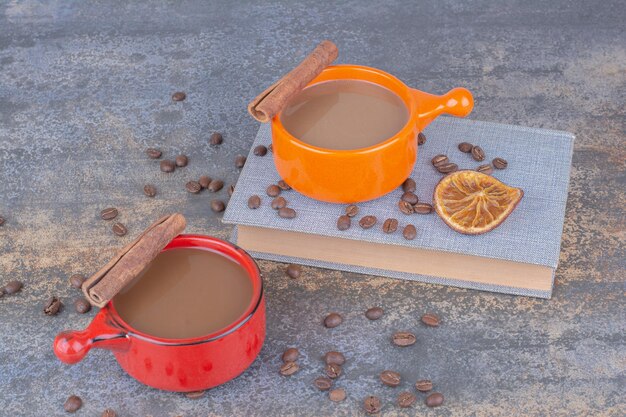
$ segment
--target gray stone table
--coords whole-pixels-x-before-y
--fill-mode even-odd
[[[625,415],[626,326],[625,304],[625,122],[626,60],[623,0],[498,1],[472,0],[363,2],[211,2],[195,0],[172,2],[30,1],[3,1],[0,5],[0,214],[8,219],[0,229],[0,281],[18,279],[26,283],[21,294],[0,298],[0,416],[64,416],[63,403],[70,393],[83,397],[84,406],[76,415],[96,416],[109,406],[121,416],[195,416],[362,415],[362,398],[371,393],[384,399],[383,415],[564,416]],[[188,217],[190,231],[228,238],[230,231],[209,208],[210,194],[190,195],[184,189],[185,182],[204,173],[235,184],[238,174],[233,157],[247,152],[259,125],[246,114],[245,104],[326,37],[335,40],[340,49],[339,62],[372,65],[391,72],[413,87],[440,94],[455,86],[467,86],[476,96],[475,119],[568,130],[577,135],[560,264],[553,300],[509,296],[310,268],[297,281],[285,277],[283,263],[260,262],[267,285],[268,337],[259,358],[245,374],[195,400],[145,387],[124,374],[108,351],[94,351],[74,367],[61,364],[50,349],[54,335],[63,329],[86,327],[95,311],[79,316],[71,306],[78,293],[66,283],[71,273],[90,273],[157,216],[176,209]],[[333,348],[344,352],[349,359],[338,385],[346,388],[348,399],[336,405],[310,385],[321,369],[320,355]],[[443,408],[426,409],[421,395],[414,408],[404,411],[393,404],[395,396],[421,378],[431,378],[447,399]],[[167,176],[143,152],[149,146],[161,147],[168,157],[182,152],[190,156],[190,165]],[[280,352],[293,344],[303,351],[302,371],[288,379],[278,376]],[[130,236],[117,238],[97,214],[108,205],[118,207]],[[397,329],[414,329],[420,341],[410,349],[396,350],[389,343],[389,335]],[[400,369],[405,380],[397,390],[382,386],[376,376],[384,369]],[[43,315],[43,304],[48,296],[58,295],[68,306],[57,317]],[[342,311],[347,321],[338,329],[326,330],[319,321],[330,310]],[[419,316],[426,311],[438,312],[444,323],[435,330],[420,326]],[[362,311],[377,304],[388,312],[379,322],[367,322]],[[217,149],[206,145],[212,131],[224,132],[225,143]],[[160,193],[152,200],[142,194],[144,183],[156,183]],[[187,92],[187,100],[177,104],[169,98],[178,89]],[[226,188],[216,195],[227,200]]]

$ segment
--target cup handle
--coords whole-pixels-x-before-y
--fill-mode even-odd
[[[451,90],[441,96],[434,95],[413,89],[411,91],[417,107],[417,117],[416,124],[420,132],[431,122],[437,117],[442,114],[447,114],[459,117],[464,117],[470,114],[473,108],[474,102],[471,92],[464,88],[459,87]]]
[[[53,349],[56,356],[63,362],[69,364],[73,364],[82,360],[92,347],[121,351],[127,350],[130,345],[130,340],[127,334],[110,322],[107,308],[103,308],[98,312],[91,323],[85,330],[79,331],[70,330],[59,333],[56,337],[53,344]]]

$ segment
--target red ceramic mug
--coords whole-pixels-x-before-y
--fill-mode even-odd
[[[165,339],[140,332],[125,323],[115,310],[114,302],[110,302],[98,312],[87,329],[80,331],[65,331],[56,336],[53,347],[56,356],[65,363],[72,364],[81,361],[91,348],[104,348],[112,351],[121,367],[132,377],[145,384],[155,388],[171,391],[188,392],[208,389],[224,383],[236,377],[249,367],[258,355],[265,339],[265,303],[260,272],[254,260],[242,249],[228,242],[212,237],[197,235],[179,235],[164,250],[176,248],[203,248],[218,252],[232,259],[245,269],[253,285],[253,295],[248,307],[239,319],[222,329],[206,336],[187,339]]]

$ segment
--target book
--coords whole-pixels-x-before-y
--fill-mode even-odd
[[[281,194],[297,212],[295,219],[282,219],[270,206],[271,199],[265,192],[267,186],[280,180],[270,153],[262,157],[250,152],[222,221],[235,226],[231,240],[257,258],[467,288],[550,299],[552,294],[554,274],[558,264],[569,182],[574,136],[568,132],[524,127],[440,116],[424,130],[428,142],[419,147],[417,160],[411,176],[417,183],[416,193],[420,201],[431,202],[434,188],[442,175],[435,170],[430,161],[436,154],[445,154],[462,169],[472,169],[497,157],[508,160],[508,168],[494,171],[493,176],[507,184],[524,190],[524,196],[518,206],[500,226],[486,234],[471,236],[458,233],[449,228],[435,213],[403,215],[396,206],[402,193],[401,187],[378,199],[357,204],[359,211],[348,230],[341,231],[336,228],[337,218],[344,213],[346,205],[316,201],[293,190],[285,191]],[[459,142],[468,142],[482,146],[487,156],[485,161],[477,162],[457,148]],[[271,125],[265,124],[260,127],[252,148],[271,144]],[[367,214],[376,216],[380,221],[375,227],[365,230],[358,226],[358,219]],[[398,232],[386,235],[380,228],[386,218],[396,218],[399,222]],[[410,241],[403,238],[401,231],[406,224],[414,224],[417,230],[416,238]],[[262,206],[254,210],[247,208],[248,197],[255,194],[261,196]]]

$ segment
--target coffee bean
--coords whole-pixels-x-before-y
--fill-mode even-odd
[[[7,221],[6,220],[4,217],[0,216],[0,226],[5,225],[3,224]]]
[[[117,417],[117,413],[113,410],[108,408],[104,410],[101,416],[102,417]]]
[[[371,215],[366,215],[359,220],[359,225],[364,229],[368,229],[372,227],[377,223],[377,219],[375,216]]]
[[[336,388],[338,389],[334,389],[329,392],[329,399],[334,402],[339,402],[344,401],[346,397],[346,393],[344,389],[342,388]]]
[[[75,412],[82,407],[82,402],[81,398],[75,395],[71,395],[73,396],[68,397],[64,404],[64,408],[66,412],[73,413]]]
[[[197,391],[187,392],[186,391],[185,396],[190,399],[197,399],[202,398],[205,394],[206,391],[204,390],[200,390],[202,391]]]
[[[266,189],[266,194],[271,197],[277,197],[281,192],[281,188],[274,184],[270,184]]]
[[[150,184],[148,184],[144,186],[144,194],[149,197],[155,197],[157,193],[157,190],[155,186]]]
[[[235,167],[239,169],[243,168],[243,165],[244,167],[246,161],[246,157],[242,155],[237,155],[235,159]]]
[[[365,411],[369,414],[375,414],[380,412],[382,408],[381,400],[378,397],[374,396],[367,396],[364,401],[364,405]]]
[[[257,209],[259,208],[261,204],[261,200],[259,196],[257,195],[252,195],[248,200],[248,207],[251,209]]]
[[[314,386],[320,390],[321,391],[326,391],[330,389],[333,383],[333,382],[330,378],[322,376],[320,376],[313,381]]]
[[[343,319],[341,315],[333,312],[327,315],[324,320],[324,326],[328,328],[334,328],[338,326],[342,323]]]
[[[160,163],[160,170],[163,172],[169,173],[173,172],[176,168],[176,165],[174,161],[170,160],[162,160]]]
[[[437,166],[448,162],[448,158],[446,155],[440,154],[438,155],[437,155],[431,159],[431,162],[433,166],[437,167]]]
[[[437,171],[445,174],[457,171],[458,170],[458,166],[457,164],[448,162],[449,163],[443,163],[436,166]]]
[[[279,217],[288,219],[292,219],[296,217],[296,212],[293,208],[285,207],[280,209],[279,208],[278,213]]]
[[[497,169],[504,169],[508,166],[508,162],[504,159],[499,157],[495,158],[494,158],[492,162],[494,167]]]
[[[227,190],[227,193],[230,198],[234,192],[235,188],[235,186],[234,184],[230,184]]]
[[[185,188],[189,193],[197,194],[198,193],[202,190],[202,186],[196,181],[190,181],[186,183]]]
[[[159,159],[162,155],[162,151],[158,149],[154,148],[147,148],[146,151],[147,156],[152,159]]]
[[[14,294],[18,292],[23,288],[23,284],[21,281],[13,280],[11,281],[10,281],[3,287],[2,292],[9,295]]]
[[[188,157],[184,155],[177,155],[175,159],[175,163],[177,167],[186,167],[188,164]]]
[[[421,131],[418,135],[418,146],[420,146],[426,143],[426,137]]]
[[[392,340],[395,345],[402,347],[404,347],[412,345],[416,342],[416,336],[413,334],[409,332],[397,332],[392,336]]]
[[[175,92],[172,96],[172,100],[175,101],[182,101],[186,99],[186,93],[182,92]]]
[[[112,227],[112,229],[113,233],[120,237],[125,236],[127,233],[127,229],[122,223],[116,222]]]
[[[278,187],[283,191],[287,191],[293,189],[283,180],[279,180],[277,183]]]
[[[384,314],[384,310],[380,307],[372,307],[365,312],[365,316],[370,320],[376,320],[380,319],[383,315]]]
[[[410,407],[415,404],[415,403],[417,399],[415,395],[409,392],[405,391],[400,393],[397,398],[397,402],[398,406],[402,408],[406,408]]]
[[[289,264],[287,268],[286,269],[286,273],[290,278],[295,279],[299,278],[301,275],[302,271],[300,266],[298,265],[293,264]]]
[[[281,196],[277,196],[279,197],[274,198],[271,203],[271,208],[277,210],[283,208],[287,206],[287,201]]]
[[[324,356],[324,360],[326,364],[333,364],[341,366],[345,363],[346,360],[344,355],[340,352],[336,351],[328,351]]]
[[[471,150],[471,154],[473,159],[477,161],[480,161],[484,160],[485,156],[485,154],[481,147],[477,146],[473,146]]]
[[[82,285],[86,278],[84,275],[80,274],[74,274],[69,277],[69,282],[72,287],[80,289]]]
[[[415,385],[415,387],[418,391],[423,392],[427,392],[433,389],[433,383],[429,380],[418,380]]]
[[[439,317],[436,315],[432,313],[426,313],[428,314],[424,314],[421,318],[421,321],[428,326],[433,327],[438,327],[440,323]]]
[[[401,200],[404,201],[405,201],[413,205],[414,204],[418,203],[418,197],[412,192],[406,192],[401,196]]]
[[[345,215],[351,218],[352,217],[356,216],[358,214],[359,210],[358,206],[354,205],[350,205],[346,207],[345,211]]]
[[[493,173],[493,169],[491,165],[489,164],[483,164],[476,168],[476,171],[483,173],[487,175],[491,175]]]
[[[45,315],[52,316],[56,315],[61,309],[63,305],[59,298],[58,298],[54,296],[50,298],[49,298],[44,306],[44,307],[43,311]]]
[[[210,140],[209,141],[211,145],[219,145],[223,143],[223,137],[221,133],[215,132],[210,136]]]
[[[255,147],[253,151],[254,155],[259,156],[265,156],[267,153],[267,148],[263,145],[259,145]]]
[[[389,218],[384,221],[382,228],[383,232],[388,234],[395,233],[398,227],[398,220],[394,218]]]
[[[88,300],[84,298],[80,298],[75,301],[74,305],[75,309],[79,314],[83,314],[89,312],[91,309],[91,305]]]
[[[470,153],[473,147],[473,145],[467,142],[463,142],[458,144],[458,148],[461,152],[466,153]]]
[[[401,200],[398,203],[399,210],[404,214],[406,215],[410,215],[414,213],[414,210],[413,205],[405,201]]]
[[[380,379],[384,385],[386,385],[392,387],[396,387],[400,384],[401,380],[401,376],[399,373],[392,371],[388,370],[384,370],[380,375]]]
[[[299,350],[296,348],[287,348],[283,353],[281,357],[284,363],[289,362],[295,362],[299,357]]]
[[[332,379],[336,379],[337,378],[341,375],[342,371],[342,367],[339,365],[331,363],[332,364],[327,364],[325,367],[325,372],[328,377]]]
[[[433,210],[433,206],[427,203],[419,203],[413,206],[413,208],[415,213],[420,214],[427,214],[431,213]]]
[[[221,180],[217,179],[213,179],[209,184],[209,186],[207,188],[208,191],[212,192],[216,192],[220,191],[223,187],[224,186],[224,182]]]
[[[101,211],[100,215],[103,220],[110,220],[115,218],[118,214],[118,210],[116,208],[110,207],[112,208],[107,208]]]
[[[403,182],[402,187],[403,191],[406,192],[415,192],[416,190],[416,183],[413,179],[409,178],[408,178]]]
[[[225,207],[225,203],[221,200],[217,199],[215,199],[211,201],[210,206],[212,211],[216,213],[219,213],[224,211],[226,206]]]
[[[404,227],[403,232],[403,237],[407,240],[411,240],[415,239],[416,235],[416,229],[414,225],[410,224]]]
[[[351,218],[346,215],[342,215],[338,218],[337,223],[337,229],[341,231],[343,231],[348,230],[351,226]]]
[[[289,376],[294,374],[295,373],[299,370],[299,365],[295,362],[286,362],[281,366],[279,371],[281,375],[285,376]]]
[[[444,401],[444,396],[440,393],[433,393],[428,396],[427,396],[425,400],[425,404],[429,407],[437,407],[442,405]]]

